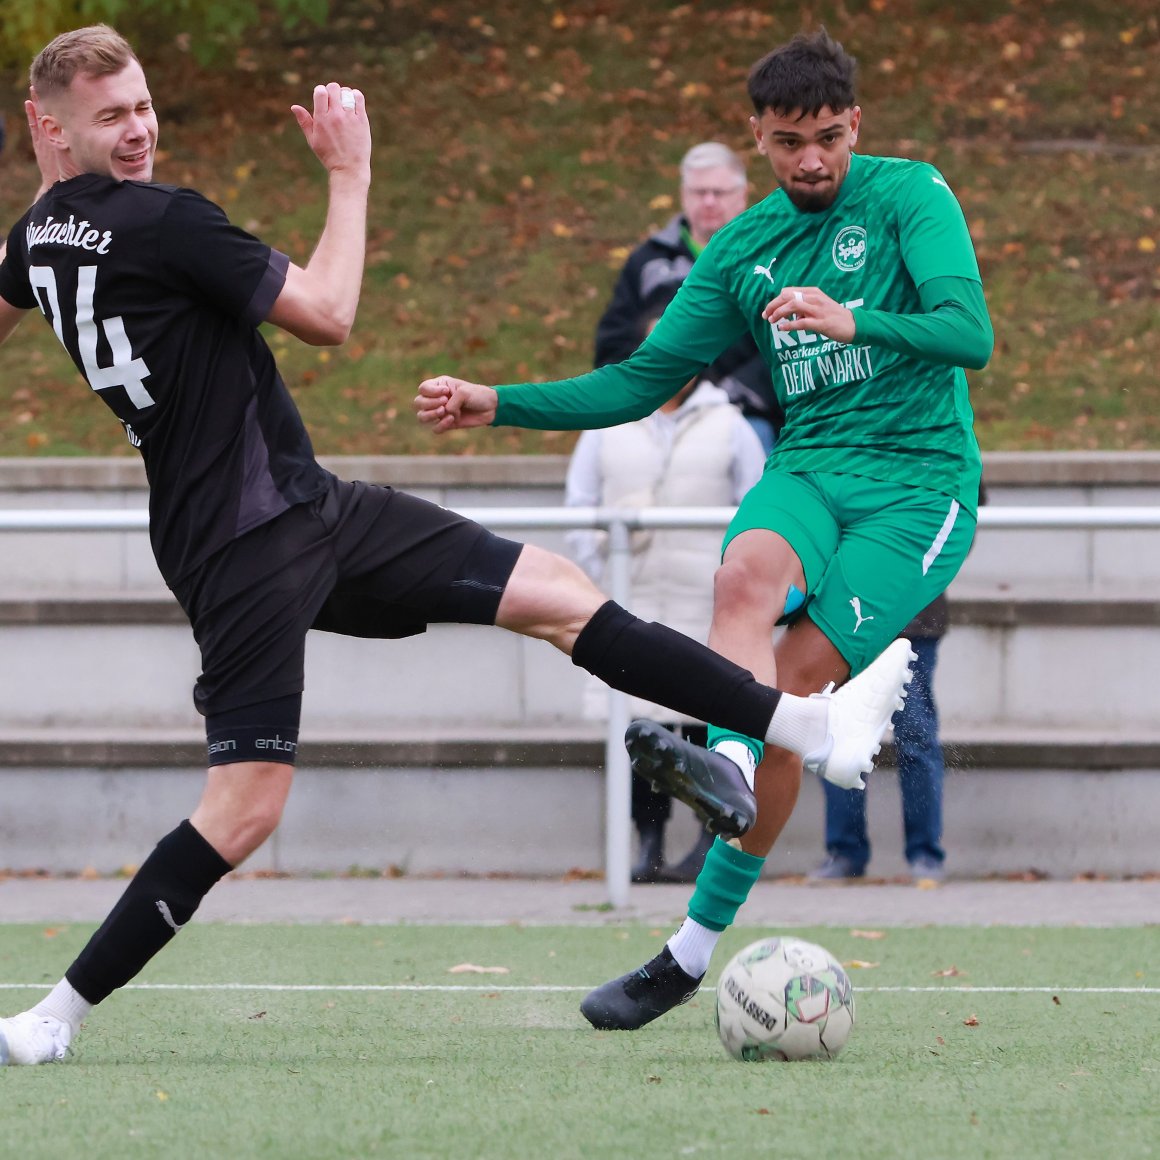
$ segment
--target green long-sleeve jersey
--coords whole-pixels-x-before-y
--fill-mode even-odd
[[[648,415],[748,329],[771,367],[786,421],[771,457],[777,466],[791,471],[839,471],[930,488],[950,494],[974,512],[981,466],[963,367],[984,366],[994,340],[974,251],[962,210],[944,178],[928,163],[855,155],[835,203],[819,214],[800,211],[780,189],[716,232],[651,335],[630,359],[569,380],[501,386],[495,424],[549,429],[579,429],[614,425]],[[780,331],[760,317],[765,306],[785,286],[815,286],[853,311],[857,335],[849,345],[809,333]]]

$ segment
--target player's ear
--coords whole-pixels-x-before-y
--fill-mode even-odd
[[[759,119],[755,116],[751,115],[749,118],[749,124],[755,140],[758,152],[765,155],[766,151],[762,129]]]
[[[39,119],[40,127],[45,139],[56,148],[63,149],[69,148],[64,124],[52,112],[41,112]]]
[[[861,115],[861,110],[859,106],[854,106],[851,115],[851,133],[850,140],[852,145],[857,142],[859,132]]]

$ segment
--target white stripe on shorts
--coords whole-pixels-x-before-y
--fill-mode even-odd
[[[953,529],[960,507],[958,501],[952,500],[948,513],[943,524],[923,559],[922,571],[924,576],[939,555]]]

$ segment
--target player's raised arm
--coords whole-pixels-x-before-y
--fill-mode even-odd
[[[326,222],[315,251],[304,268],[290,263],[284,286],[266,319],[311,345],[338,345],[349,336],[357,311],[365,258],[367,203],[370,180],[371,136],[362,92],[331,83],[314,87],[312,112],[297,104],[291,108],[310,146],[329,174],[329,196]]]

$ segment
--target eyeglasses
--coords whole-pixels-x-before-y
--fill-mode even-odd
[[[711,198],[721,200],[742,193],[745,187],[741,185],[727,188],[699,188],[684,186],[683,191],[685,195],[695,200],[705,200]]]

